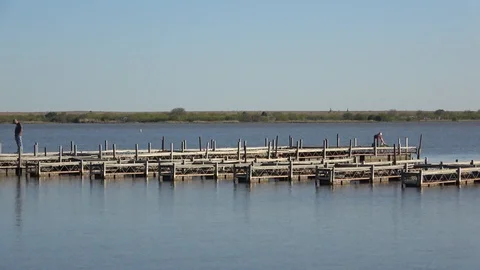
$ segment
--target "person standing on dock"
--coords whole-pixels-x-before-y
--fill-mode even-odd
[[[17,153],[21,153],[23,150],[22,140],[23,128],[20,122],[16,119],[14,119],[14,124],[16,124],[15,131],[15,139],[17,146]]]
[[[382,132],[380,132],[374,135],[374,145],[377,145],[378,146],[380,142],[380,146],[384,146],[385,144],[385,143]]]

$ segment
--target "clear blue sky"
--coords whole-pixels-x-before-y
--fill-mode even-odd
[[[135,111],[168,111],[176,107],[184,107],[187,111],[202,110],[375,110],[432,110],[437,109],[456,110],[480,110],[480,0],[407,0],[397,1],[375,0],[301,0],[297,1],[271,0],[158,0],[154,1],[94,0],[69,1],[61,0],[0,0],[0,111],[45,111],[78,110]]]

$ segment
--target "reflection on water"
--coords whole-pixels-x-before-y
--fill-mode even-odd
[[[47,269],[286,269],[368,269],[478,269],[476,255],[480,250],[480,239],[478,235],[480,214],[476,209],[480,199],[478,186],[418,189],[412,188],[402,189],[399,184],[358,185],[315,188],[314,182],[295,183],[275,182],[249,185],[235,184],[231,181],[194,180],[186,182],[160,182],[155,179],[131,178],[103,181],[72,177],[33,179],[2,177],[0,181],[0,251],[0,269]]]

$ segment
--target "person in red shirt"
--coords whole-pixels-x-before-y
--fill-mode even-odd
[[[374,135],[374,146],[376,143],[377,147],[378,145],[382,146],[386,144],[385,143],[382,132],[380,132]]]

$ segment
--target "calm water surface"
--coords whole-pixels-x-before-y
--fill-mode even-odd
[[[250,186],[235,185],[230,181],[195,180],[173,184],[142,178],[102,182],[95,180],[68,177],[39,180],[1,176],[0,181],[0,269],[479,269],[480,235],[480,211],[476,210],[480,202],[480,190],[477,186],[458,188],[454,187],[402,190],[398,184],[376,185],[356,185],[333,188],[327,187],[316,189],[312,183],[291,184],[285,183],[269,183]],[[85,149],[94,149],[106,139],[123,147],[133,148],[134,143],[146,144],[151,142],[158,147],[162,135],[175,144],[186,138],[193,148],[199,135],[205,139],[216,138],[218,146],[233,146],[238,138],[246,139],[250,145],[262,145],[264,138],[279,135],[283,145],[287,143],[288,135],[304,139],[306,145],[320,145],[324,137],[334,141],[338,132],[344,143],[356,136],[361,144],[369,143],[374,132],[383,131],[389,144],[393,144],[393,138],[409,136],[411,144],[417,144],[420,133],[424,134],[424,153],[431,159],[478,159],[480,134],[478,122],[470,123],[334,124],[152,125],[25,125],[25,148],[37,141],[53,150],[61,143],[67,148],[71,139]],[[13,151],[13,125],[0,125],[0,137],[5,152]]]

